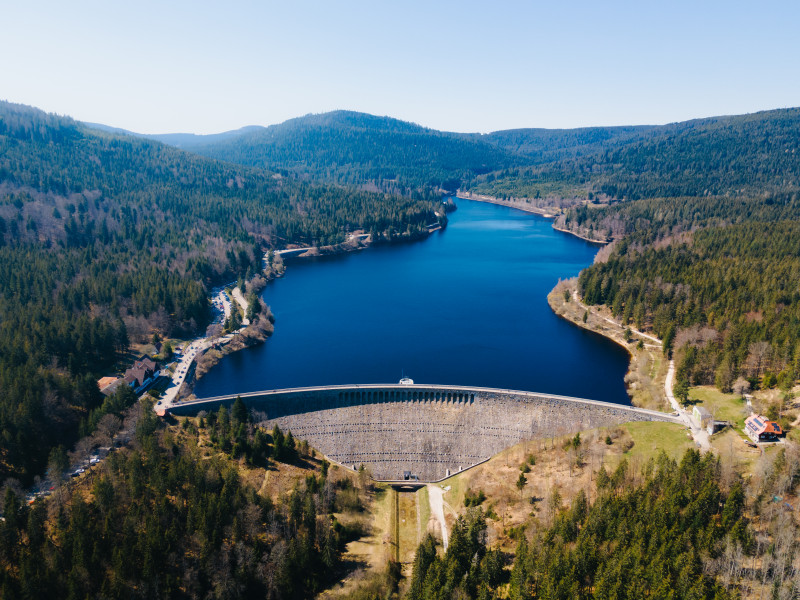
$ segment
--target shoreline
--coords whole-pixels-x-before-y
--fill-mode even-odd
[[[334,256],[366,249],[376,245],[387,245],[410,242],[426,239],[436,232],[446,228],[446,221],[444,226],[439,225],[435,228],[425,230],[416,234],[401,233],[390,239],[373,240],[371,234],[361,233],[354,233],[346,240],[335,245],[302,247],[298,248],[287,248],[280,250],[274,250],[274,257],[281,257],[280,263],[284,261],[280,253],[288,253],[299,252],[286,258],[297,259],[303,259],[327,256]],[[263,257],[265,264],[264,272],[269,267],[268,260],[268,252]],[[282,274],[272,276],[281,276]]]
[[[504,200],[494,197],[466,192],[456,192],[455,197],[462,199],[488,203],[515,209],[525,212],[536,214],[547,219],[555,219],[561,214],[561,210],[555,207],[544,208],[535,206],[530,206],[528,203],[521,200]]]
[[[626,328],[614,320],[583,304],[578,297],[574,279],[559,282],[547,296],[548,304],[556,315],[585,330],[598,334],[624,348],[629,354],[629,364],[624,380],[632,406],[651,409],[667,413],[671,411],[669,400],[665,392],[665,387],[668,363],[661,352],[661,343],[655,337],[639,331],[632,327]],[[626,343],[624,336],[625,329],[630,329],[631,341]],[[565,289],[570,295],[569,301],[564,298]],[[583,321],[582,315],[587,315],[587,322]],[[642,349],[637,347],[639,341],[642,341]]]
[[[611,242],[605,240],[597,240],[556,225],[556,220],[564,214],[562,209],[553,206],[547,207],[542,207],[532,206],[520,199],[510,200],[503,200],[495,197],[467,192],[458,192],[454,195],[460,199],[469,200],[493,204],[510,208],[537,215],[547,219],[554,221],[552,226],[554,230],[574,236],[590,243],[601,245],[606,245]]]
[[[606,245],[611,243],[605,240],[598,240],[587,237],[580,234],[567,229],[556,226],[554,222],[553,229],[560,232],[574,236],[590,243],[601,245]]]
[[[262,311],[254,323],[244,326],[228,335],[232,336],[227,342],[217,347],[213,343],[196,356],[192,363],[192,377],[184,379],[170,404],[189,400],[194,394],[194,385],[224,358],[246,348],[265,343],[274,332],[274,320],[271,311],[260,296],[267,283],[283,277],[287,268],[283,258],[275,250],[272,262],[268,260],[268,252],[263,255],[263,268],[259,274],[263,279],[263,284],[254,290],[262,305]],[[375,245],[411,242],[425,239],[435,232],[441,230],[442,226],[422,232],[418,235],[401,234],[391,240],[373,242],[369,234],[354,234],[346,241],[335,245],[294,249],[288,248],[284,250],[306,250],[290,259],[307,259],[339,255],[367,249]],[[206,344],[210,337],[199,337],[191,343]],[[262,320],[269,322],[268,326],[262,325]],[[166,408],[166,403],[158,408]],[[239,302],[234,298],[233,303]]]

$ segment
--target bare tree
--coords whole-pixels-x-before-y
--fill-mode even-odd
[[[207,327],[206,333],[206,337],[212,340],[215,340],[221,336],[223,330],[222,326],[218,323],[213,323]]]
[[[745,366],[751,376],[760,376],[766,366],[772,351],[770,344],[765,341],[752,343],[749,347],[749,351],[748,356],[745,362]]]
[[[736,379],[732,386],[733,392],[743,397],[750,392],[751,387],[749,381],[740,376],[740,377]]]
[[[106,445],[110,445],[113,438],[120,429],[121,429],[122,423],[121,419],[115,415],[111,414],[107,414],[102,417],[98,423],[98,432],[100,439],[100,441]]]
[[[95,447],[95,441],[90,437],[84,437],[77,442],[73,451],[69,453],[69,456],[71,464],[77,464],[87,460],[89,455]]]
[[[148,340],[149,326],[146,318],[139,316],[124,316],[123,318],[128,336],[133,342],[143,342]]]

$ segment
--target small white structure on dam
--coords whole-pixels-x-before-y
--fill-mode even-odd
[[[291,430],[296,439],[303,439],[330,459],[349,467],[365,464],[377,480],[401,480],[404,472],[412,472],[422,481],[435,481],[484,461],[505,448],[526,440],[568,434],[591,428],[617,425],[628,421],[658,421],[677,422],[676,418],[665,413],[596,401],[530,392],[471,387],[403,384],[334,386],[267,391],[239,395],[249,408],[266,414],[269,429],[276,423],[282,430]],[[193,415],[233,403],[237,396],[232,395],[188,402],[172,407],[169,411],[176,415]]]

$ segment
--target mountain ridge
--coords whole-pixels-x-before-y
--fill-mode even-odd
[[[441,131],[386,116],[343,110],[306,115],[268,126],[250,126],[217,134],[153,134],[145,136],[211,158],[306,178],[357,186],[370,185],[386,191],[408,192],[413,189],[432,188],[452,192],[463,188],[498,197],[537,197],[562,188],[562,194],[587,196],[590,191],[618,199],[665,195],[670,196],[706,193],[735,193],[745,179],[780,188],[778,170],[793,176],[800,168],[780,152],[773,142],[779,136],[791,141],[794,128],[800,129],[800,108],[784,108],[744,114],[709,117],[665,124],[575,128],[571,129],[519,128],[482,134]],[[739,156],[737,166],[725,165],[734,154]]]

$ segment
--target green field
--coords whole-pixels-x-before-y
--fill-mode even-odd
[[[427,532],[427,526],[431,516],[430,504],[428,488],[423,486],[416,494],[416,499],[419,509],[418,538],[421,542],[424,539]]]
[[[699,401],[698,405],[704,406],[713,415],[716,420],[728,421],[732,423],[735,430],[740,433],[743,428],[746,415],[745,411],[747,407],[744,399],[735,394],[725,394],[710,386],[698,386],[690,389],[689,394],[690,399]]]
[[[395,492],[397,500],[395,521],[396,527],[396,538],[398,545],[398,558],[399,562],[409,564],[413,562],[416,551],[420,541],[418,534],[417,521],[417,497],[416,493],[408,492]]]
[[[622,426],[632,437],[634,444],[632,448],[626,452],[624,456],[640,459],[643,463],[659,455],[662,450],[669,456],[678,460],[687,449],[696,447],[693,441],[687,434],[684,426],[665,422],[631,422]]]
[[[446,491],[443,497],[446,502],[451,506],[455,508],[463,505],[466,489],[466,484],[469,478],[469,472],[458,473],[439,483],[444,488],[449,486],[450,490]]]

